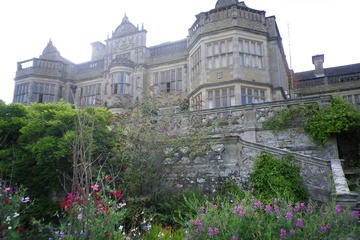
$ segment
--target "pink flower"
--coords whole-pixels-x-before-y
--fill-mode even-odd
[[[219,229],[217,228],[213,228],[209,227],[208,230],[209,236],[213,236],[219,234]]]
[[[300,218],[298,218],[296,224],[297,227],[301,227],[303,224],[303,220]]]
[[[243,210],[244,209],[243,206],[239,205],[237,206],[236,206],[232,209],[236,212],[239,212]]]
[[[359,217],[359,211],[355,210],[357,211],[353,211],[352,214],[353,217]]]
[[[330,225],[328,224],[325,225],[320,227],[320,230],[324,232],[328,230],[329,228],[330,230]]]
[[[112,178],[108,175],[106,175],[105,178],[106,181],[108,181]]]
[[[198,227],[202,227],[203,226],[200,220],[195,220],[194,223],[194,225]]]
[[[313,210],[314,209],[310,206],[309,206],[306,208],[307,212],[312,212]]]
[[[245,203],[246,201],[246,199],[242,199],[242,202]]]
[[[262,204],[261,202],[255,202],[254,205],[254,207],[257,207],[261,208]]]
[[[335,209],[335,213],[338,214],[341,212],[341,206],[340,205],[336,205]]]
[[[12,189],[9,187],[5,187],[7,188],[4,188],[3,192],[8,192]]]
[[[100,186],[97,184],[94,185],[93,186],[92,184],[91,189],[97,192],[98,190],[99,192]]]
[[[242,217],[246,216],[245,215],[245,213],[243,212],[239,212],[239,216]]]
[[[296,233],[297,232],[293,229],[291,229],[290,232],[291,235],[295,235]]]
[[[265,212],[268,212],[272,210],[272,209],[271,205],[267,204],[264,209]]]
[[[287,218],[292,218],[293,216],[294,215],[290,212],[287,212],[285,216]]]
[[[231,240],[237,240],[239,239],[235,236],[232,236]]]
[[[284,238],[285,236],[286,238],[286,230],[284,229],[280,229],[280,237]]]
[[[286,208],[291,208],[293,206],[289,204],[288,205],[287,203]]]

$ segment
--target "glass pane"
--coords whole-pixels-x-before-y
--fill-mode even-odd
[[[246,104],[246,96],[242,96],[241,99],[241,104]]]
[[[244,42],[243,44],[244,41],[243,40],[239,40],[239,50],[240,52],[244,52]]]
[[[208,92],[208,98],[211,99],[213,98],[213,92],[214,91],[210,90]]]
[[[241,88],[241,93],[242,95],[246,95],[246,88]]]
[[[247,93],[248,95],[252,95],[252,89],[247,89]]]
[[[252,97],[248,96],[247,100],[248,98],[248,104],[251,104],[252,102]]]

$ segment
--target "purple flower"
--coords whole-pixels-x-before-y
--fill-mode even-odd
[[[194,223],[194,225],[198,227],[202,227],[203,226],[200,220],[195,220]]]
[[[219,234],[219,229],[217,228],[213,228],[209,227],[208,230],[209,236],[213,236]]]
[[[338,214],[341,212],[341,206],[340,205],[336,205],[335,209],[335,213]]]
[[[255,201],[254,206],[257,207],[261,208],[262,204],[261,202],[256,202]]]
[[[84,219],[83,218],[83,213],[82,215],[81,213],[77,215],[77,219],[80,220]]]
[[[284,229],[280,229],[280,237],[284,238],[285,236],[286,238],[286,230]]]
[[[21,201],[22,203],[26,203],[30,202],[30,198],[28,197],[24,197]]]
[[[353,217],[359,217],[359,211],[355,210],[357,211],[353,211],[352,214]]]
[[[245,215],[245,213],[241,211],[240,213],[239,211],[239,216],[242,217],[246,216]]]
[[[245,208],[241,205],[237,205],[239,206],[236,206],[232,209],[236,212],[239,212],[243,210]]]
[[[303,220],[300,218],[298,218],[296,224],[297,227],[301,227],[303,224]]]
[[[297,232],[293,229],[290,230],[290,235],[295,235],[296,233]]]
[[[293,206],[291,204],[287,204],[286,207],[287,208],[291,208]]]
[[[328,224],[325,225],[320,227],[320,230],[324,232],[328,230],[329,228],[330,230],[330,225]]]
[[[293,214],[291,212],[287,212],[285,216],[287,218],[293,218]]]
[[[264,209],[265,212],[268,212],[272,210],[272,209],[271,205],[267,204]]]
[[[211,207],[216,209],[217,207],[217,205],[213,204],[210,202],[207,204]]]
[[[301,207],[299,206],[295,206],[294,211],[298,212],[301,211]]]
[[[202,206],[199,208],[199,212],[201,213],[205,213],[205,208],[206,207]]]
[[[312,212],[313,210],[314,209],[310,206],[309,206],[306,208],[307,212]]]
[[[246,199],[242,199],[242,202],[245,203],[246,201]]]
[[[231,240],[237,240],[239,239],[235,236],[233,236],[232,235]]]

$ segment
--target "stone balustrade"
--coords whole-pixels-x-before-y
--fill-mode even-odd
[[[37,75],[51,77],[60,78],[64,76],[65,72],[65,65],[63,62],[57,61],[48,60],[42,59],[34,58],[29,60],[21,62],[18,63],[16,75],[16,79],[20,79],[27,76],[32,75]]]

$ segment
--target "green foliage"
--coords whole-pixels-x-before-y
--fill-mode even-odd
[[[0,147],[0,174],[12,182],[23,184],[29,191],[31,197],[37,199],[31,211],[33,216],[39,219],[45,217],[49,219],[58,209],[58,202],[50,201],[52,197],[70,190],[72,185],[72,165],[74,154],[74,138],[79,135],[76,129],[78,119],[84,120],[82,135],[84,141],[91,136],[93,143],[86,148],[93,157],[95,166],[99,167],[108,156],[117,141],[118,137],[115,127],[110,128],[112,121],[112,115],[108,110],[101,108],[74,109],[70,104],[60,103],[49,103],[47,104],[34,104],[28,107],[18,104],[5,105],[0,103],[0,138],[3,143]],[[91,132],[87,129],[95,130]]]
[[[280,131],[288,128],[295,127],[303,127],[304,120],[317,110],[317,106],[313,104],[309,104],[305,105],[302,105],[292,106],[288,108],[275,113],[274,115],[266,119],[262,124],[262,125],[264,129],[268,129],[276,131]]]
[[[299,240],[308,239],[314,240],[321,239],[327,240],[340,239],[357,239],[360,234],[360,226],[356,223],[356,219],[351,212],[338,206],[333,203],[325,204],[321,206],[313,204],[296,203],[275,199],[267,204],[261,202],[253,196],[231,203],[227,201],[223,201],[219,204],[209,203],[198,210],[198,215],[182,227],[189,230],[189,236],[185,236],[189,239],[206,240],[210,239],[223,240],[262,240],[285,239]]]
[[[356,129],[360,128],[360,112],[355,110],[354,106],[342,99],[338,98],[333,98],[331,103],[332,104],[324,108],[321,108],[317,111],[312,114],[306,119],[305,124],[305,129],[315,141],[325,144],[331,135],[337,134],[348,131],[352,129]]]
[[[277,131],[292,127],[303,127],[315,141],[325,145],[331,135],[342,133],[360,128],[360,112],[356,111],[353,105],[340,98],[336,97],[332,99],[331,104],[325,107],[318,107],[313,104],[297,106],[293,106],[287,109],[282,110],[276,113],[272,116],[268,118],[263,122],[263,126],[265,129],[269,129]]]
[[[255,160],[254,171],[250,175],[250,181],[255,195],[264,201],[268,201],[275,197],[292,200],[293,201],[301,201],[307,199],[307,193],[302,185],[302,180],[300,176],[300,168],[293,164],[293,155],[288,155],[281,160],[269,154],[265,153],[261,153]]]
[[[206,202],[209,197],[200,190],[195,189],[182,192],[174,193],[164,192],[160,192],[153,197],[147,204],[148,211],[154,216],[154,223],[161,224],[167,226],[179,227],[185,222],[192,218],[197,214],[197,208]]]

